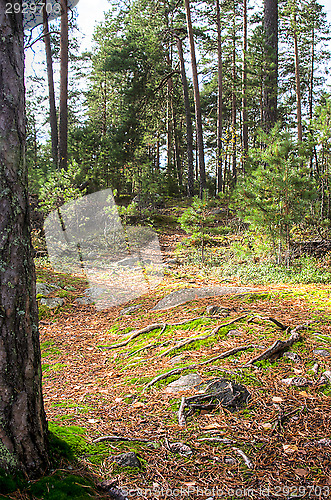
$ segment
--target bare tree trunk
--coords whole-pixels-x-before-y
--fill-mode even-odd
[[[60,100],[59,123],[59,147],[58,156],[59,168],[67,170],[67,147],[68,125],[68,11],[67,0],[60,0],[62,14],[61,15],[61,27],[60,50]]]
[[[270,131],[274,126],[277,120],[277,104],[278,82],[278,0],[264,0],[264,26],[265,46],[264,50],[265,60],[264,78],[263,101],[263,123],[265,131]]]
[[[45,48],[47,71],[48,84],[49,96],[50,118],[51,139],[52,149],[52,154],[53,162],[56,168],[58,165],[58,129],[55,96],[52,55],[50,38],[48,20],[48,16],[46,8],[48,3],[46,1],[43,7],[43,29]]]
[[[293,15],[293,30],[294,44],[295,66],[295,71],[296,91],[297,113],[297,131],[298,141],[302,143],[302,120],[301,97],[300,81],[299,66],[299,57],[298,53],[297,32],[296,10],[296,6],[295,4]]]
[[[223,75],[222,52],[222,40],[221,35],[222,31],[220,15],[220,4],[219,0],[216,0],[216,19],[217,23],[218,61],[218,90],[217,113],[217,142],[216,161],[217,165],[216,170],[216,194],[222,192],[223,188],[223,176],[222,153],[222,139],[223,117]]]
[[[192,25],[190,7],[190,0],[185,0],[185,4],[187,23],[187,27],[190,45],[192,72],[194,93],[195,107],[195,112],[197,136],[197,144],[199,164],[200,186],[199,193],[201,199],[206,186],[206,182],[205,165],[204,155],[203,134],[202,126],[201,109],[199,88],[195,48]]]
[[[237,109],[236,98],[236,22],[235,24],[236,18],[235,11],[236,5],[235,0],[233,2],[233,31],[232,35],[233,39],[232,56],[232,109],[231,113],[232,123],[232,142],[233,146],[232,167],[232,176],[233,174],[232,183],[233,187],[236,184],[237,176],[236,147],[236,113]]]
[[[193,147],[193,134],[191,112],[189,97],[188,83],[187,82],[183,52],[182,43],[181,39],[176,35],[176,42],[180,63],[180,71],[183,90],[186,123],[187,143],[188,179],[188,197],[193,197],[194,193],[194,170]]]
[[[243,55],[242,78],[242,130],[243,152],[243,159],[242,163],[243,169],[243,173],[245,173],[245,168],[248,149],[248,134],[247,111],[247,63],[246,59],[247,49],[247,0],[243,0]]]
[[[25,125],[23,27],[21,14],[6,14],[6,0],[0,0],[0,35],[2,42],[0,48],[0,231],[1,238],[0,255],[0,445],[0,467],[10,472],[22,471],[32,477],[42,474],[48,468],[47,435],[47,425],[43,404],[41,378],[41,359],[38,328],[38,314],[36,298],[35,275],[30,234],[29,206],[27,187],[27,171],[25,161]]]

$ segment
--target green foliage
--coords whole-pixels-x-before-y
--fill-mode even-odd
[[[294,224],[298,223],[307,213],[312,202],[316,197],[316,189],[314,181],[309,175],[307,164],[309,153],[303,145],[294,143],[289,133],[280,131],[277,125],[269,135],[262,134],[261,138],[267,146],[264,151],[253,149],[249,151],[251,167],[249,172],[240,181],[236,190],[235,196],[237,200],[236,207],[247,222],[270,236],[273,243],[274,253],[278,253],[277,260],[279,264],[282,260],[281,255],[282,244],[286,243],[286,261],[289,262],[289,244],[290,232]]]
[[[40,191],[41,200],[40,205],[41,210],[46,214],[50,213],[51,211],[68,202],[79,198],[84,195],[84,191],[79,190],[77,186],[80,173],[79,165],[73,160],[68,166],[67,172],[63,169],[51,173],[46,181]]]
[[[211,234],[216,233],[217,229],[212,226],[215,221],[215,215],[212,214],[209,207],[208,196],[205,192],[202,200],[196,196],[193,198],[191,206],[187,208],[178,220],[182,229],[184,229],[186,233],[191,235],[189,242],[191,245],[200,246],[201,250],[201,260],[204,264],[204,254],[205,246],[211,239]]]

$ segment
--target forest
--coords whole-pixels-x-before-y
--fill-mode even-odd
[[[81,50],[80,3],[75,0],[0,1],[0,281],[0,499],[23,500],[113,499],[118,500],[172,498],[206,500],[331,498],[331,429],[329,420],[331,388],[331,97],[329,80],[331,29],[324,5],[314,0],[265,0],[257,3],[247,0],[150,0],[110,1],[104,20],[96,25],[89,50]]]

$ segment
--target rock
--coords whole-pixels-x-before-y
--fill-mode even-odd
[[[53,292],[54,291],[58,290],[60,288],[57,286],[52,284],[42,283],[36,283],[36,295],[39,295],[46,296]]]
[[[224,315],[228,315],[230,314],[230,310],[227,308],[222,307],[214,305],[209,305],[211,306],[207,306],[206,311],[207,314],[212,315],[220,314]]]
[[[130,314],[141,307],[142,305],[143,304],[138,304],[136,305],[130,306],[121,310],[119,314],[122,316],[123,315],[128,315]]]
[[[298,363],[302,362],[302,358],[296,353],[292,352],[286,352],[285,351],[284,356],[296,363]]]
[[[64,299],[62,298],[56,297],[54,298],[42,298],[40,302],[42,306],[43,305],[51,309],[56,308],[63,305],[64,303]]]
[[[224,457],[224,461],[226,464],[233,465],[237,463],[237,461],[233,458],[229,456],[225,456],[227,457]]]
[[[327,370],[328,371],[324,371],[321,376],[317,383],[319,385],[327,385],[331,384],[331,371]]]
[[[214,287],[188,288],[177,290],[173,292],[166,296],[155,305],[152,310],[165,310],[185,303],[191,301],[201,298],[213,297],[225,295],[233,295],[247,293],[253,290],[249,288],[231,287],[222,287],[216,286]]]
[[[169,265],[179,265],[179,260],[177,259],[170,259],[164,262],[166,263],[164,264]]]
[[[111,480],[106,480],[99,483],[98,482],[98,487],[103,490],[107,492],[110,498],[114,500],[128,500],[127,493],[126,491],[122,491],[121,489],[117,488],[116,487],[117,481]]]
[[[84,294],[87,296],[91,298],[97,298],[102,296],[107,290],[103,288],[95,286],[85,289]]]
[[[234,330],[230,330],[228,333],[228,335],[233,336],[241,336],[242,334],[242,332],[236,329],[232,329]]]
[[[177,356],[176,356],[170,359],[169,362],[172,365],[178,364],[178,363],[182,362],[183,358],[183,356],[179,355]]]
[[[291,377],[293,378],[282,379],[282,383],[289,386],[301,387],[305,387],[313,384],[311,383],[313,382],[309,381],[306,377]]]
[[[75,300],[74,303],[81,305],[89,305],[94,303],[93,299],[90,297],[80,297]]]
[[[319,371],[320,366],[319,363],[315,363],[313,366],[314,367],[310,370],[315,374],[313,375],[317,376]]]
[[[197,385],[202,381],[201,377],[196,373],[186,375],[182,376],[178,379],[172,382],[166,387],[165,392],[170,393],[174,393],[174,394],[182,391],[186,391],[191,389]]]
[[[139,261],[137,257],[133,258],[132,257],[128,257],[118,261],[117,260],[117,265],[124,266],[137,266],[139,262]]]
[[[183,456],[188,456],[193,453],[192,452],[191,448],[183,443],[179,442],[168,445],[171,452],[178,453]]]
[[[317,349],[313,351],[314,354],[318,356],[326,357],[330,357],[331,355],[331,353],[328,351],[324,349]]]
[[[141,468],[141,464],[138,458],[134,452],[127,452],[129,453],[124,453],[113,457],[114,460],[119,466],[124,467],[130,467]]]

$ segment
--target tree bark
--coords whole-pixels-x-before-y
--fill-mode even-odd
[[[297,112],[297,133],[298,141],[302,143],[302,119],[301,96],[300,80],[299,65],[299,56],[298,52],[297,31],[296,9],[296,5],[294,5],[293,18],[293,29],[294,45],[295,67],[296,94]]]
[[[46,1],[43,10],[43,39],[45,44],[45,48],[47,71],[48,84],[49,96],[50,118],[51,137],[52,149],[52,154],[53,162],[56,167],[58,166],[58,129],[55,96],[52,55],[50,39],[48,20],[48,16],[46,8],[48,3]]]
[[[242,130],[243,152],[243,158],[242,163],[243,169],[243,173],[245,173],[246,160],[247,156],[248,148],[248,134],[247,111],[247,63],[246,59],[247,49],[247,0],[243,0],[243,55],[242,78]]]
[[[193,85],[194,90],[195,110],[196,125],[197,137],[197,145],[199,165],[200,186],[199,193],[201,199],[206,185],[206,180],[205,167],[204,154],[203,133],[202,126],[201,109],[199,88],[195,48],[190,8],[190,0],[185,0],[186,17],[187,21],[187,27],[190,45]]]
[[[273,128],[277,120],[277,103],[278,81],[278,0],[264,0],[264,27],[265,45],[264,49],[265,57],[264,85],[263,94],[263,121],[264,129],[268,132]]]
[[[232,157],[232,185],[235,186],[237,179],[237,174],[236,141],[236,115],[237,109],[236,86],[236,24],[236,4],[235,0],[233,2],[233,13],[232,42],[233,43],[232,50],[232,109],[231,113],[232,125],[232,142],[233,146]]]
[[[61,25],[60,48],[60,100],[59,123],[58,160],[59,164],[59,168],[67,170],[67,147],[68,125],[68,11],[67,0],[60,0],[62,14],[61,15]]]
[[[187,189],[188,197],[194,197],[194,169],[193,146],[193,136],[192,121],[190,104],[189,97],[189,92],[185,68],[185,65],[183,53],[182,42],[180,38],[176,35],[176,42],[180,64],[180,71],[183,90],[184,103],[185,109],[186,128],[187,138],[187,147],[188,175],[187,179],[188,183]]]
[[[222,139],[223,117],[223,75],[222,52],[222,42],[221,33],[222,31],[220,15],[220,1],[216,0],[216,20],[217,24],[218,62],[218,87],[217,110],[217,143],[216,160],[217,164],[216,177],[216,194],[221,193],[223,189],[223,176],[222,153]]]
[[[29,209],[27,186],[27,174],[25,162],[25,124],[23,27],[21,14],[6,14],[6,0],[0,0],[0,35],[2,41],[0,47],[0,232],[0,403],[0,467],[8,471],[15,472],[20,470],[32,477],[43,473],[48,468],[47,437],[47,425],[43,404],[41,380],[41,360],[38,329],[38,313],[36,299],[35,275],[30,234]]]

